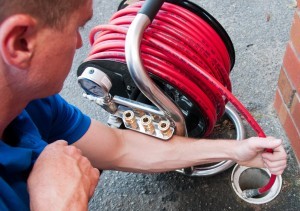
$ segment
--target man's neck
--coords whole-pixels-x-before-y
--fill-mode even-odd
[[[0,100],[1,98],[0,105],[0,137],[2,140],[3,133],[5,129],[12,121],[14,119],[19,115],[26,106],[28,102],[25,102],[21,100],[20,96],[18,96],[18,93],[15,93],[10,90],[7,86],[5,87],[0,85]],[[0,79],[0,83],[1,85],[1,81]]]
[[[11,67],[5,63],[3,59],[2,60],[0,54],[0,138],[3,138],[3,133],[8,125],[19,115],[26,106],[30,100],[29,95],[30,97],[30,92],[28,88],[24,85],[23,81],[25,80],[26,72],[17,70],[13,67]]]

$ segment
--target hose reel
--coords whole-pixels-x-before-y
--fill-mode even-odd
[[[84,71],[88,71],[88,68],[92,67],[105,73],[113,85],[110,91],[110,95],[125,98],[149,105],[149,104],[153,105],[149,99],[142,93],[133,80],[129,72],[128,67],[125,61],[125,55],[121,58],[103,58],[99,59],[99,52],[95,51],[92,49],[89,56],[85,62],[81,64],[78,70],[79,82],[82,79]],[[159,88],[163,91],[164,95],[167,95],[175,104],[179,106],[180,110],[183,114],[188,136],[191,137],[199,138],[210,133],[207,130],[208,120],[192,97],[181,92],[178,88],[171,84],[163,78],[158,76],[153,73],[150,73],[151,78]],[[214,31],[215,36],[219,34],[219,43],[224,43],[224,48],[228,53],[227,60],[229,72],[233,66],[235,56],[233,46],[229,37],[226,32],[222,27],[210,14],[200,7],[188,1],[169,1],[177,7],[186,8],[186,12],[195,13],[200,18],[208,22],[206,26],[212,28],[209,30]],[[219,171],[223,171],[235,164],[231,161],[225,161],[226,164],[223,169],[223,163],[216,169],[215,164],[210,168],[207,166],[203,169],[199,168],[192,171],[182,171],[189,175],[209,175],[218,173]],[[91,35],[91,39],[95,39],[93,46],[97,46],[96,42],[103,43],[109,45],[108,40],[101,41],[102,37],[110,35],[99,36],[100,42],[95,37],[99,31],[92,30]],[[244,133],[241,124],[237,125],[238,135],[237,139],[239,140],[244,138]],[[233,109],[228,108],[227,111],[231,117],[237,117]],[[171,127],[173,122],[173,126],[175,130],[175,124],[171,118],[169,118],[171,125]],[[125,0],[120,4],[119,8],[124,7]],[[135,117],[142,118],[137,114],[141,112],[136,112]],[[120,41],[117,37],[112,41]],[[122,37],[124,44],[125,42],[125,36]],[[215,121],[208,124],[214,125]],[[116,52],[114,56],[120,56]],[[125,52],[125,47],[123,46],[123,52]],[[137,30],[134,30],[134,37]],[[153,122],[158,125],[160,122]],[[211,125],[209,130],[213,130]],[[235,123],[240,122],[236,119]],[[133,40],[137,40],[136,36]],[[118,127],[119,123],[118,122],[116,127]],[[111,121],[115,123],[117,121]],[[158,94],[156,93],[151,96]]]
[[[226,32],[218,22],[207,12],[193,3],[184,0],[156,1],[140,1],[127,5],[126,1],[122,1],[119,7],[119,11],[115,13],[107,25],[96,26],[91,32],[90,37],[92,48],[88,57],[78,68],[78,81],[87,94],[86,97],[100,105],[111,114],[107,123],[113,127],[130,129],[166,140],[174,134],[200,138],[210,134],[216,122],[225,112],[235,124],[238,135],[237,140],[244,139],[245,134],[239,116],[233,109],[226,105],[229,100],[246,118],[259,135],[264,136],[263,132],[249,113],[235,98],[231,93],[229,74],[234,64],[234,49],[230,39]],[[233,165],[233,161],[225,161],[205,167],[197,166],[177,171],[192,176],[203,176],[216,174],[227,169]]]

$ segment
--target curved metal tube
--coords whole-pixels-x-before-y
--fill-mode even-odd
[[[176,129],[175,134],[182,136],[187,136],[185,121],[184,117],[179,108],[156,86],[147,73],[142,62],[140,48],[142,37],[144,32],[146,28],[151,22],[149,17],[143,14],[137,14],[137,15],[131,24],[129,28],[126,36],[125,47],[125,55],[128,69],[133,80],[142,93],[156,106],[163,111],[166,116],[175,123]]]

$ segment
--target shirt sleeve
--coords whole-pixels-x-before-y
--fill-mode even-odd
[[[70,145],[75,142],[79,139],[85,134],[89,127],[91,123],[91,119],[80,111],[79,109],[72,105],[68,103],[59,95],[54,95],[52,103],[53,103],[52,108],[54,116],[51,130],[51,134],[50,139],[53,140],[62,139],[68,141]]]
[[[32,102],[28,105],[26,109],[35,123],[39,130],[44,140],[50,143],[60,139],[65,140],[70,144],[74,143],[82,137],[87,131],[91,123],[91,119],[86,115],[82,113],[79,109],[72,105],[66,102],[61,96],[57,94],[47,98],[36,100]]]

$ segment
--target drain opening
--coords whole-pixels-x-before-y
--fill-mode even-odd
[[[262,204],[267,203],[271,201],[275,198],[277,197],[280,192],[282,185],[282,178],[281,176],[277,176],[274,184],[270,190],[258,196],[251,198],[245,198],[243,195],[243,191],[246,190],[256,189],[266,185],[269,181],[271,174],[268,170],[268,169],[253,168],[249,167],[241,166],[237,164],[234,168],[231,177],[232,186],[236,194],[243,200],[249,203],[254,204]]]
[[[256,189],[265,186],[268,182],[270,178],[269,174],[265,171],[261,169],[255,168],[249,168],[242,172],[239,179],[239,184],[242,191],[246,190],[247,189]],[[264,193],[252,198],[261,198],[267,195],[270,191],[268,191]]]

